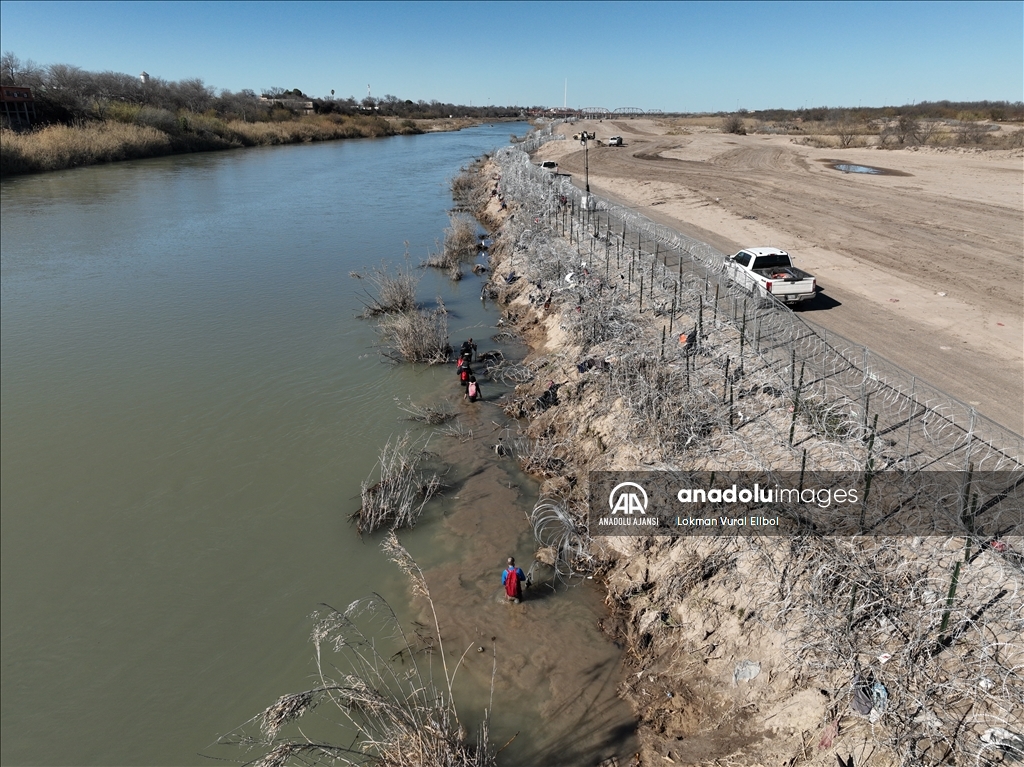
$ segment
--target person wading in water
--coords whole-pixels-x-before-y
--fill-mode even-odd
[[[522,570],[516,566],[514,557],[508,557],[508,565],[502,574],[502,583],[505,588],[506,599],[515,603],[522,601],[522,591],[523,585],[526,579]]]
[[[470,375],[465,394],[463,399],[467,399],[470,402],[475,402],[477,399],[482,397],[481,391],[474,375]]]

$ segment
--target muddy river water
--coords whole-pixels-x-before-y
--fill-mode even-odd
[[[629,711],[614,695],[620,676],[621,654],[597,631],[602,596],[586,581],[566,591],[540,587],[520,606],[498,600],[501,568],[509,553],[528,564],[535,549],[525,512],[537,501],[537,485],[489,449],[505,425],[497,402],[502,388],[484,383],[485,403],[463,404],[452,367],[390,366],[379,361],[373,324],[356,318],[365,281],[353,277],[385,262],[418,264],[441,238],[451,201],[446,181],[464,164],[525,128],[500,124],[454,133],[162,158],[3,181],[0,235],[0,441],[2,580],[2,760],[4,764],[162,765],[211,763],[203,755],[237,760],[243,754],[213,743],[283,694],[313,685],[309,614],[323,602],[338,607],[378,592],[406,622],[424,618],[404,576],[379,552],[379,538],[359,538],[348,520],[382,444],[411,426],[396,402],[450,400],[471,440],[433,435],[430,445],[450,467],[450,490],[402,540],[427,572],[446,642],[459,653],[474,641],[487,650],[469,655],[455,686],[460,716],[471,726],[491,699],[492,658],[496,660],[492,733],[503,765],[587,765],[631,750]],[[499,313],[479,301],[480,277],[454,283],[427,271],[418,290],[425,303],[440,294],[449,308],[453,342],[472,335],[487,348]]]

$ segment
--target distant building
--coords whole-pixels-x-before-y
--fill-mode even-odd
[[[27,127],[37,120],[34,98],[30,87],[10,86],[5,86],[0,87],[0,102],[2,102],[2,116],[7,123],[13,127]]]
[[[145,85],[150,82],[150,76],[146,71],[142,71],[139,76],[140,82]]]
[[[277,97],[261,95],[260,100],[262,103],[282,107],[293,110],[302,114],[314,114],[314,105],[313,101],[305,98],[285,97]]]

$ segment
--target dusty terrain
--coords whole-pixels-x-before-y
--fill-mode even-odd
[[[1018,433],[1024,433],[1024,150],[906,149],[822,149],[800,144],[790,136],[725,134],[714,128],[674,125],[668,120],[640,119],[586,122],[562,127],[562,131],[594,130],[601,145],[611,134],[624,136],[624,147],[591,146],[588,159],[591,190],[730,253],[742,247],[770,245],[787,249],[799,265],[816,275],[821,292],[816,300],[800,310],[804,318],[866,346]],[[579,143],[569,140],[546,143],[534,159],[555,159],[580,187],[583,182],[583,151]],[[885,169],[885,174],[842,173],[829,166],[831,160]]]

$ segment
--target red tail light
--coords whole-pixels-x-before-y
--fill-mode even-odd
[[[767,281],[766,286],[766,292],[771,293],[772,291],[772,283],[771,281]]]

